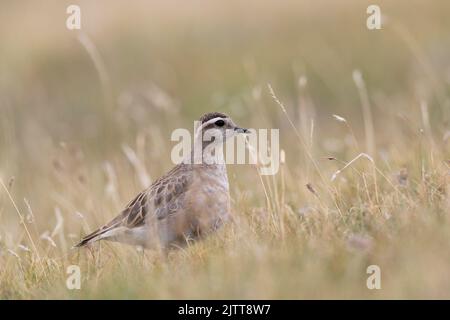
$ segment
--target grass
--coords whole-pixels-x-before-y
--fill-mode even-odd
[[[168,3],[134,3],[124,8],[112,0],[104,4],[81,1],[83,34],[65,30],[65,1],[48,2],[47,6],[38,8],[31,2],[4,2],[0,11],[0,182],[0,299],[221,298],[391,298],[450,298],[450,184],[449,29],[447,1],[433,1],[432,5],[414,1],[379,2],[389,19],[381,31],[369,31],[364,27],[368,2],[347,0],[338,5],[320,1],[248,2],[231,1],[226,5],[192,3],[188,8]],[[261,176],[256,165],[233,165],[228,167],[234,220],[215,235],[186,248],[166,255],[118,244],[101,243],[89,249],[71,250],[80,237],[117,215],[130,198],[170,168],[171,131],[181,126],[193,130],[193,123],[202,113],[215,110],[229,113],[241,126],[256,128],[279,128],[283,160],[277,176]],[[377,265],[381,270],[381,290],[369,290],[366,285],[368,266]],[[81,290],[66,289],[69,265],[81,266]]]

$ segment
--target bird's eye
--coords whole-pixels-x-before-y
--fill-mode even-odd
[[[220,127],[224,126],[225,122],[222,120],[217,120],[215,123],[215,125]]]

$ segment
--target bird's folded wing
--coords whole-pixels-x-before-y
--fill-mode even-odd
[[[176,167],[165,176],[158,180],[151,186],[137,195],[118,216],[100,228],[83,238],[79,245],[83,245],[91,240],[99,239],[109,231],[118,228],[124,227],[130,229],[139,227],[145,224],[150,212],[157,220],[162,220],[177,212],[182,208],[185,194],[191,181],[191,176],[189,172],[184,172]]]

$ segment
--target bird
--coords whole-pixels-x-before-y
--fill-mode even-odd
[[[212,148],[221,148],[226,140],[242,133],[249,133],[248,129],[238,127],[230,117],[220,112],[210,112],[201,116],[195,129],[194,140],[194,147],[181,163],[177,164],[169,171],[136,196],[119,215],[98,229],[84,237],[73,248],[77,248],[89,245],[100,240],[112,241],[140,247],[145,249],[158,248],[171,248],[182,247],[218,230],[222,225],[230,219],[230,200],[228,176],[225,164],[215,151],[211,152]],[[209,139],[204,138],[207,132],[212,133]]]

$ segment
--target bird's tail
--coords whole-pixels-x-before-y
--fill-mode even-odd
[[[73,248],[77,248],[82,247],[101,239],[102,238],[101,236],[104,232],[105,230],[98,229],[90,234],[82,238],[80,242],[73,246]]]

